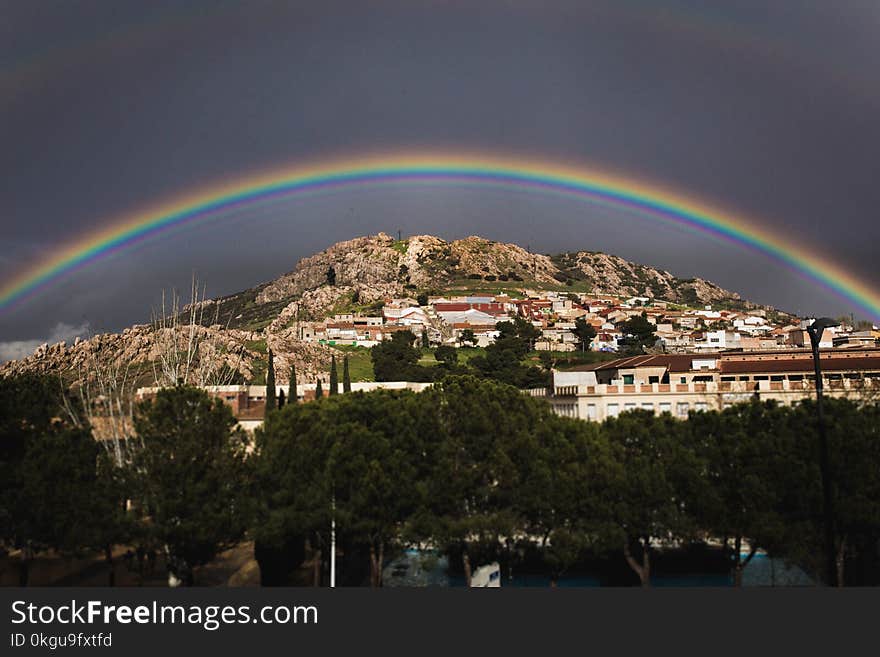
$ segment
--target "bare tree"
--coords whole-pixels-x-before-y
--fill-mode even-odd
[[[204,284],[200,290],[198,279],[193,275],[189,302],[181,307],[181,299],[177,290],[172,290],[169,298],[163,289],[161,308],[152,312],[153,338],[158,358],[152,361],[155,387],[168,387],[180,383],[199,386],[227,385],[231,383],[239,370],[245,351],[244,345],[240,345],[231,353],[223,353],[209,340],[210,332],[204,323],[206,307],[214,305],[215,310],[212,325],[218,324],[220,306],[207,299]]]
[[[76,390],[80,403],[76,408],[65,390],[62,397],[68,414],[74,423],[81,427],[87,422],[95,439],[111,456],[115,465],[120,467],[128,462],[135,437],[133,424],[136,378],[131,361],[121,353],[112,353],[96,338],[91,338],[87,341],[88,347],[84,351],[84,358],[75,366]],[[62,377],[62,388],[66,387]]]

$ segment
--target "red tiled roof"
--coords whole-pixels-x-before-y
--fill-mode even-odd
[[[648,354],[623,358],[573,367],[571,371],[597,371],[643,367],[665,367],[671,372],[691,372],[693,360],[714,359],[718,361],[718,369],[723,374],[777,372],[813,372],[813,363],[809,350],[785,350],[762,352],[736,352],[709,355],[701,354]],[[863,351],[858,355],[846,355],[836,352],[823,351],[821,357],[822,371],[880,371],[880,350]]]
[[[802,358],[790,358],[778,360],[750,360],[722,361],[721,366],[722,374],[778,372],[813,372],[814,368],[812,359]],[[821,358],[822,372],[871,371],[880,371],[880,355],[875,356],[857,357]]]

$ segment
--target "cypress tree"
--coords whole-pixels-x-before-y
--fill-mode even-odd
[[[351,382],[349,368],[349,360],[347,354],[344,358],[343,367],[343,391],[346,393],[351,392]]]
[[[315,396],[316,399],[320,399],[323,395],[323,390],[322,383],[320,379],[319,378],[316,385]]]
[[[336,362],[334,354],[331,358],[331,364],[329,384],[330,388],[329,391],[329,395],[334,395],[338,394],[338,375]]]
[[[296,403],[298,400],[297,383],[295,365],[291,364],[290,376],[288,394],[288,403]]]
[[[422,348],[430,348],[430,343],[428,335],[426,328],[423,327],[421,338]]]
[[[276,385],[274,365],[273,354],[271,348],[268,351],[268,365],[266,379],[265,410],[266,416],[272,410],[276,408]]]
[[[279,391],[278,402],[278,409],[281,409],[285,404],[285,393],[283,388]]]

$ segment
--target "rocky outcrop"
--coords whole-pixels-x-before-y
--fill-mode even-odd
[[[704,305],[723,300],[739,300],[741,296],[702,279],[681,279],[666,271],[630,262],[620,257],[597,252],[581,251],[582,252],[561,254],[552,258],[564,275],[589,282],[596,293],[630,296],[642,296],[689,305]]]
[[[257,303],[265,303],[299,296],[308,291],[313,291],[325,286],[362,290],[364,302],[375,300],[378,288],[391,286],[395,291],[403,286],[398,284],[400,272],[400,252],[394,249],[395,241],[381,232],[378,236],[360,238],[338,243],[316,255],[302,259],[293,271],[280,277],[263,288],[256,298]]]
[[[185,327],[175,333],[172,329],[155,330],[150,325],[137,325],[118,333],[98,334],[86,340],[79,340],[70,348],[63,342],[53,345],[43,345],[27,358],[9,361],[0,366],[0,377],[26,373],[60,375],[73,380],[97,368],[115,368],[122,364],[127,366],[132,377],[146,386],[155,380],[162,353],[174,342],[181,346],[189,336],[189,328]],[[210,378],[222,371],[236,371],[245,380],[254,374],[253,363],[261,355],[247,346],[253,335],[242,331],[225,329],[219,326],[207,327],[193,327],[193,343],[197,345],[197,351],[193,359],[193,377]]]
[[[497,242],[474,236],[450,242],[428,235],[417,235],[398,242],[383,232],[376,235],[337,243],[318,254],[301,260],[292,271],[267,284],[257,293],[255,301],[260,304],[301,297],[330,286],[349,294],[361,304],[368,304],[384,298],[400,296],[413,289],[441,289],[470,280],[527,282],[534,286],[559,284],[559,270],[549,256],[531,253],[517,245]]]

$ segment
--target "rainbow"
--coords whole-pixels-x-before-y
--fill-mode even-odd
[[[283,167],[252,176],[219,184],[110,222],[105,228],[64,246],[3,284],[0,288],[0,312],[8,312],[27,299],[89,265],[179,229],[210,222],[230,212],[258,204],[296,196],[387,184],[437,184],[486,186],[530,192],[556,194],[628,209],[650,218],[698,231],[761,253],[868,313],[873,319],[880,318],[880,295],[853,275],[816,252],[778,236],[748,220],[672,190],[629,177],[620,176],[598,169],[507,155],[488,156],[484,154],[423,152],[369,155]]]

